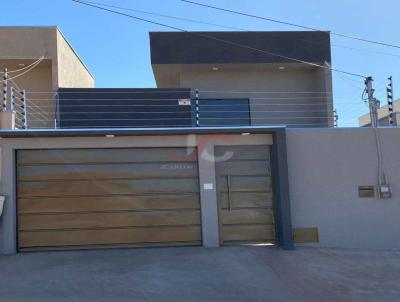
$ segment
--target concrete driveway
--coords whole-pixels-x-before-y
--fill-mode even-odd
[[[283,251],[277,248],[263,247],[240,246],[215,249],[206,249],[201,247],[136,249],[29,253],[0,257],[0,301],[69,301],[254,301],[400,301],[400,251],[370,251],[331,249],[299,248],[295,251]]]

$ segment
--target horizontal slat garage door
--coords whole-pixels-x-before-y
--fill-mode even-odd
[[[196,151],[185,148],[137,148],[130,149],[21,150],[17,152],[18,192],[18,242],[19,250],[82,248],[93,247],[128,246],[201,245],[201,227],[198,172]],[[192,154],[189,158],[188,151]]]
[[[218,158],[230,157],[226,160],[217,162],[216,166],[220,220],[221,240],[222,244],[251,243],[259,242],[268,243],[275,243],[275,232],[272,189],[271,182],[270,155],[270,146],[221,146],[215,148],[215,156]]]

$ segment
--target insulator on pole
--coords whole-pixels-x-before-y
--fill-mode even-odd
[[[12,112],[14,111],[15,99],[14,87],[11,86],[10,89],[10,111]]]
[[[337,128],[338,126],[338,121],[339,117],[336,109],[333,111],[334,115],[334,127]]]
[[[389,126],[393,126],[394,125],[393,112],[394,112],[393,103],[394,99],[393,98],[393,87],[392,76],[391,76],[388,78],[389,82],[387,86],[387,93],[388,111],[388,116]]]
[[[22,105],[23,103],[22,113],[24,118],[23,120],[24,126],[23,124],[23,129],[27,129],[27,106],[26,97],[26,93],[25,88],[23,91],[22,89],[21,95]]]
[[[199,120],[200,116],[199,111],[199,91],[197,88],[195,91],[195,98],[196,114],[196,125],[198,128],[200,123]]]
[[[8,69],[6,68],[4,69],[3,78],[3,85],[2,102],[1,109],[2,111],[6,111],[7,109],[7,101],[8,83]]]

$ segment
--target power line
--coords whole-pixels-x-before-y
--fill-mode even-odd
[[[1,82],[12,81],[12,80],[22,76],[26,74],[32,70],[40,64],[40,63],[43,59],[43,56],[41,59],[37,61],[34,65],[31,65],[31,67],[23,72],[19,74],[14,76],[0,81]]]
[[[228,12],[233,14],[245,16],[263,20],[276,23],[287,25],[299,28],[315,31],[324,31],[319,29],[302,25],[297,24],[289,22],[260,16],[232,10],[205,4],[193,1],[185,0],[180,0],[180,1],[188,3],[199,6],[210,8],[221,11]],[[400,45],[391,44],[367,39],[348,35],[335,32],[329,32],[333,35],[364,42],[369,43],[400,49]]]
[[[362,75],[354,73],[332,68],[331,67],[294,58],[272,52],[266,50],[260,49],[250,46],[223,39],[212,36],[198,32],[193,32],[173,26],[150,20],[117,11],[113,10],[103,7],[95,5],[83,1],[75,0],[71,0],[74,2],[106,11],[134,19],[139,20],[144,22],[161,26],[171,29],[191,34],[196,35],[200,37],[205,38],[224,43],[230,45],[240,47],[242,48],[260,52],[266,54],[282,58],[296,62],[320,68],[327,69],[332,71],[350,75],[363,78],[365,79],[366,77]]]
[[[105,7],[109,7],[123,10],[135,12],[144,14],[157,16],[182,21],[201,24],[205,25],[209,25],[227,29],[234,30],[246,31],[247,30],[241,28],[228,26],[223,25],[214,23],[197,20],[188,18],[174,16],[156,13],[147,11],[134,9],[118,6],[101,3],[99,2],[85,1],[86,3],[95,4],[101,5]]]
[[[97,4],[105,7],[109,7],[127,11],[131,11],[144,14],[158,16],[171,19],[188,22],[219,27],[222,28],[238,31],[251,32],[251,30],[243,28],[235,27],[219,24],[207,22],[199,20],[180,17],[157,13],[149,11],[133,9],[131,8],[112,5],[102,3],[98,2],[88,1],[84,2],[92,4]],[[385,52],[381,51],[377,51],[361,48],[352,47],[343,45],[326,43],[326,42],[317,41],[292,37],[288,37],[288,39],[299,41],[303,41],[309,43],[320,45],[325,45],[348,50],[362,51],[382,55],[400,58],[400,55]]]
[[[331,46],[344,49],[359,51],[362,51],[371,53],[381,55],[389,56],[393,57],[400,58],[400,55],[399,55],[392,53],[385,52],[372,50],[368,49],[353,47],[343,45],[335,44],[331,44]],[[314,43],[318,43],[320,42],[316,42]]]
[[[15,70],[13,70],[7,71],[8,74],[18,72],[26,70],[24,69],[28,69],[32,66],[36,64],[44,59],[44,56],[40,57],[39,59],[32,63],[22,68]],[[0,74],[4,74],[5,72],[0,71]]]

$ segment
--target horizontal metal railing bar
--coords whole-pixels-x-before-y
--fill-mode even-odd
[[[185,89],[179,90],[157,90],[157,88],[154,88],[154,91],[150,90],[128,91],[96,91],[84,90],[87,88],[82,88],[82,90],[78,91],[31,91],[26,93],[31,94],[55,94],[59,95],[66,94],[116,94],[140,94],[161,93],[187,93],[194,92],[194,90]],[[125,90],[128,90],[132,88],[129,88]],[[90,88],[88,89],[92,89],[94,88]],[[97,88],[100,89],[102,88]]]
[[[100,104],[92,105],[84,104],[81,104],[77,105],[63,105],[59,107],[186,107],[184,106],[176,105],[172,105],[156,104],[158,105],[146,104],[141,105],[133,104]],[[306,106],[311,106],[322,105],[326,106],[327,104],[326,102],[322,102],[320,103],[311,103],[307,104],[301,103],[295,103],[287,104],[289,103],[281,104],[248,104],[252,107],[253,106]],[[240,107],[247,106],[248,105],[238,104],[229,104],[231,105],[223,104],[219,104],[213,105],[215,104],[211,105],[201,105],[201,107],[219,107],[224,106],[222,107],[242,106]],[[55,107],[50,105],[36,106],[29,105],[26,107],[36,107],[49,108],[53,108]]]
[[[70,99],[62,98],[58,99],[61,101],[177,101],[181,99],[190,99],[184,97],[180,98],[176,97],[177,98],[153,98],[149,99],[145,98],[136,98],[138,99],[132,98],[123,98],[125,99],[117,98],[100,98],[96,99],[90,98],[79,98],[81,99],[75,98]],[[30,98],[30,101],[36,101],[41,100],[52,101],[55,99],[51,98],[40,98],[34,99],[36,98]]]
[[[102,118],[104,119],[61,119],[61,122],[74,121],[85,121],[89,122],[98,121],[153,121],[164,120],[162,121],[171,120],[193,120],[193,118],[163,118],[141,119],[123,119],[119,118],[111,119],[106,119]],[[252,120],[267,120],[276,119],[280,120],[305,119],[334,119],[334,117],[326,116],[322,116],[324,117],[268,117],[252,118]],[[250,119],[246,118],[242,118],[220,117],[216,117],[214,118],[201,118],[201,120],[240,120],[247,121]],[[51,120],[31,119],[31,118],[28,120],[33,121],[37,121],[48,122],[53,121],[55,120]]]
[[[226,101],[232,102],[239,101],[247,100],[252,101],[271,101],[271,102],[279,100],[312,100],[310,101],[319,100],[326,100],[326,97],[287,97],[283,98],[277,97],[268,97],[270,98],[263,97],[263,98],[259,97],[257,98],[253,98],[231,99],[227,99],[221,100],[217,99],[213,100],[209,99],[200,99],[200,105],[206,106],[205,104],[201,104],[201,100],[211,101],[217,103],[222,103]],[[133,102],[138,101],[146,102],[165,101],[171,102],[172,101],[178,102],[178,101],[186,98],[181,98],[167,99],[163,98],[159,99],[150,99],[142,98],[138,99],[130,98],[124,99],[118,98],[106,99],[102,98],[96,99],[91,99],[86,98],[82,99],[61,99],[58,101],[67,101],[71,102],[76,101],[83,101],[87,102],[96,101],[100,102],[101,101],[129,101]],[[32,99],[27,100],[28,102],[49,101],[54,101],[54,99],[40,98],[34,99],[30,98]],[[352,100],[355,98],[349,97],[347,98],[340,98],[340,100]],[[190,100],[194,103],[196,101],[193,99]]]
[[[26,94],[81,94],[85,93],[90,94],[139,94],[162,93],[185,93],[194,92],[197,90],[193,88],[191,90],[187,89],[177,90],[157,90],[155,87],[154,90],[143,90],[135,91],[137,90],[129,91],[129,87],[126,91],[104,91],[106,90],[99,91],[91,90],[93,91],[83,89],[80,91],[30,91]],[[280,90],[282,91],[262,91],[228,90],[198,90],[199,93],[241,93],[260,94],[258,93],[267,94],[277,94],[290,93],[307,94],[305,93],[314,94],[330,94],[328,95],[334,94],[333,92],[321,91],[316,91],[312,90],[308,91],[289,91],[291,90],[286,91]]]
[[[305,123],[282,123],[278,124],[260,124],[256,126],[269,126],[273,127],[286,126],[313,127],[327,127],[327,123],[311,123],[313,124]],[[99,129],[103,128],[114,129],[128,129],[143,128],[143,126],[142,125],[138,126],[131,126],[133,125],[126,126],[122,126],[108,125],[104,125],[102,126],[86,126],[83,128],[88,129]],[[168,128],[173,127],[177,127],[190,129],[194,129],[198,128],[193,126],[171,125],[166,126],[158,125],[147,125],[146,128],[153,128],[166,127]],[[35,126],[30,128],[31,129],[55,129],[54,127],[42,126]],[[72,130],[78,128],[76,127],[71,126],[69,127],[63,126],[62,129],[65,130]],[[209,125],[207,126],[211,127],[214,125]],[[219,126],[221,125],[215,125],[215,127]],[[246,126],[250,126],[248,125],[243,125]],[[54,120],[51,121],[54,122]],[[82,128],[82,126],[79,127]]]
[[[61,98],[60,101],[177,101],[181,99],[186,99],[184,98],[128,98],[109,98],[111,99],[103,98],[95,98],[97,99],[89,98],[73,98],[71,99]],[[287,100],[308,99],[324,99],[331,98],[325,96],[319,97],[311,96],[309,97],[255,97],[257,98],[251,97],[250,100]],[[37,101],[41,100],[46,101],[52,101],[55,99],[49,98],[30,98],[30,101]],[[222,100],[216,99],[215,102],[224,101],[228,100],[233,102],[236,101],[243,101],[243,99],[226,99]],[[347,98],[342,97],[341,99],[355,99],[352,97],[345,97]],[[215,101],[210,99],[204,99],[210,101]],[[193,98],[192,101],[196,101]],[[199,100],[202,101],[202,99]]]
[[[103,111],[105,112],[97,111],[62,111],[59,113],[64,114],[189,114],[190,112],[191,111],[175,112],[157,112],[153,111],[149,112],[137,111]],[[297,111],[286,111],[278,110],[280,111],[272,110],[257,110],[257,113],[308,113],[327,112],[327,110],[323,110]],[[205,113],[249,113],[249,111],[247,110],[238,110],[224,111],[226,110],[212,111],[208,110],[206,111],[200,111],[200,114]]]

